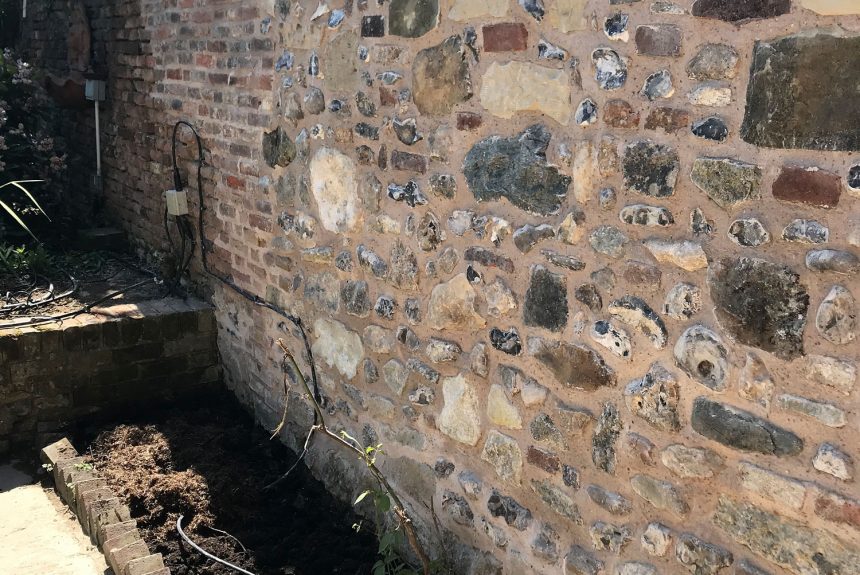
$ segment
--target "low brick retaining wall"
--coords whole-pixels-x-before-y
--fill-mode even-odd
[[[16,449],[31,449],[63,436],[71,424],[89,418],[108,418],[118,410],[171,400],[201,391],[218,382],[220,377],[213,310],[206,304],[195,300],[163,299],[98,309],[62,323],[24,329],[0,329],[0,454]]]
[[[116,495],[92,466],[85,461],[67,439],[64,438],[41,449],[41,459],[50,471],[60,497],[78,517],[83,531],[102,552],[115,575],[170,575],[170,571],[164,564],[161,554],[151,554],[148,546],[142,538],[135,521],[131,518],[129,509]]]

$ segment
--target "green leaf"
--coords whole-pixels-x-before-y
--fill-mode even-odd
[[[382,554],[390,548],[395,541],[395,532],[386,532],[380,539],[379,544],[379,548],[378,553]]]
[[[389,511],[391,507],[390,499],[387,494],[380,494],[375,497],[375,505],[380,511],[384,513]]]
[[[372,490],[367,490],[363,492],[362,492],[357,498],[354,503],[354,506],[359,504],[362,501],[370,494],[372,493]]]
[[[9,182],[4,185],[13,185],[21,190],[30,200],[46,218],[50,219],[31,193],[21,184],[26,183],[31,183],[42,182],[42,180],[22,180],[20,181],[15,181]]]
[[[33,237],[33,239],[38,240],[32,232],[14,211],[4,202],[0,201],[0,208],[3,208],[18,224],[21,227]]]

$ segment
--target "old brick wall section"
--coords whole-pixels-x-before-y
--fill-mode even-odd
[[[198,301],[182,301],[169,298],[157,301],[117,305],[64,321],[61,325],[38,329],[9,329],[0,331],[0,454],[11,451],[28,450],[56,439],[77,422],[98,419],[110,419],[125,411],[208,392],[220,382],[215,319],[212,308]]]
[[[162,247],[160,190],[169,185],[169,131],[175,118],[186,117],[198,126],[207,146],[206,191],[213,264],[238,284],[302,316],[311,329],[328,411],[356,438],[385,444],[387,469],[422,514],[429,497],[459,546],[463,573],[750,573],[795,574],[860,572],[859,496],[853,465],[858,421],[857,377],[858,209],[860,130],[855,79],[860,72],[860,8],[828,0],[680,0],[674,3],[617,0],[401,0],[336,3],[278,0],[248,3],[121,2],[109,37],[139,43],[137,49],[111,51],[109,203],[116,216],[144,245]],[[284,410],[276,338],[288,336],[282,320],[212,284],[227,382],[270,429]],[[352,464],[322,447],[309,462],[343,497],[355,496]],[[301,442],[312,419],[295,388],[289,397],[288,443]],[[183,132],[183,172],[193,175],[193,142]]]

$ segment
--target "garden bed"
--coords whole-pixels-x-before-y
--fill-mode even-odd
[[[97,470],[127,504],[152,552],[162,554],[173,575],[228,575],[236,572],[206,559],[182,541],[176,530],[176,519],[182,513],[184,531],[202,548],[257,575],[365,575],[376,560],[377,542],[367,529],[357,533],[351,527],[359,521],[349,506],[333,499],[302,464],[283,482],[269,492],[263,489],[285,473],[297,456],[279,442],[271,440],[228,396],[211,405],[189,409],[177,409],[126,423],[85,431],[83,437],[96,437],[90,442],[75,442],[79,445],[89,445],[88,454]]]

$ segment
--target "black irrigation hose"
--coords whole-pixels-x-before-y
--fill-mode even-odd
[[[172,154],[174,186],[177,191],[183,188],[176,158],[176,140],[178,128],[184,125],[192,131],[196,141],[198,154],[197,163],[198,221],[198,235],[201,252],[202,267],[206,273],[216,279],[253,304],[270,310],[294,324],[300,331],[309,361],[314,392],[314,397],[318,403],[322,404],[322,398],[319,390],[317,374],[310,344],[301,318],[288,313],[280,307],[266,301],[257,295],[237,285],[231,278],[223,276],[209,269],[208,260],[208,253],[209,243],[205,235],[205,224],[204,215],[205,209],[202,176],[202,169],[204,162],[204,156],[202,139],[192,124],[185,120],[180,120],[174,125],[172,140]]]
[[[219,558],[203,549],[189,538],[182,529],[181,523],[184,516],[180,514],[176,523],[176,529],[180,536],[194,549],[209,559],[225,566],[245,575],[255,575],[255,574]]]
[[[73,287],[59,294],[54,295],[54,288],[52,283],[47,290],[49,293],[48,297],[38,300],[32,300],[36,288],[32,288],[28,295],[27,301],[21,303],[4,305],[0,310],[0,316],[22,309],[27,309],[49,304],[70,296],[77,291],[79,284],[75,277],[71,275],[68,271],[62,270],[68,277]]]

